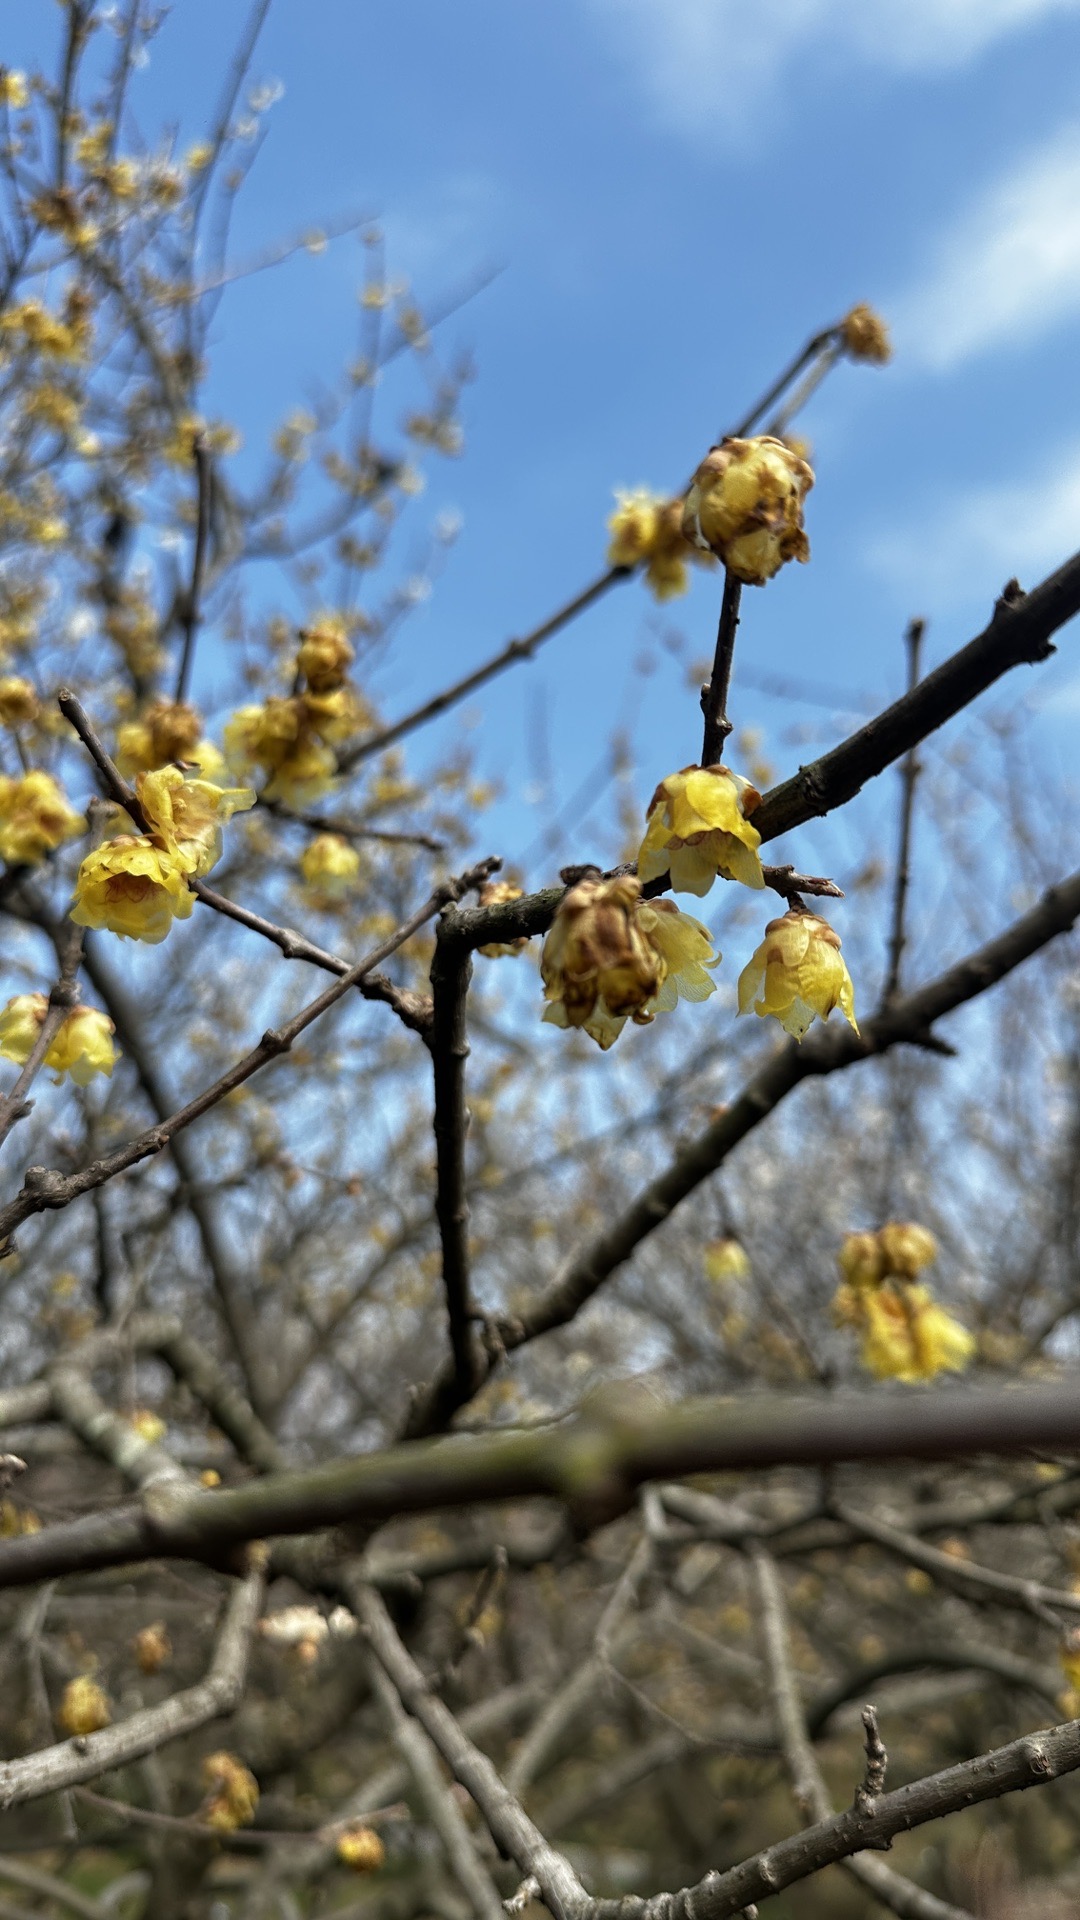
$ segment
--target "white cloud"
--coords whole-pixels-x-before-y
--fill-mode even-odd
[[[685,133],[697,135],[741,125],[788,69],[815,47],[845,62],[902,71],[939,71],[965,63],[1000,38],[1032,27],[1051,17],[1080,12],[1080,0],[587,0],[587,5],[628,60],[663,118]]]
[[[942,609],[975,599],[990,603],[1009,577],[1016,576],[1029,588],[1076,550],[1080,533],[1080,444],[1079,440],[1060,447],[1051,463],[1016,483],[974,487],[927,502],[921,517],[873,542],[867,557],[872,568],[910,597],[912,585],[928,607]]]
[[[934,257],[922,282],[891,309],[897,341],[902,353],[935,370],[947,370],[984,349],[1031,340],[1080,310],[1080,123],[1073,123],[1024,158],[1022,163],[992,185],[937,243]]]

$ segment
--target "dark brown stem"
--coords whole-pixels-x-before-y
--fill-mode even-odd
[[[196,527],[190,584],[184,597],[179,617],[183,640],[174,697],[176,702],[183,702],[188,695],[194,662],[195,645],[201,616],[200,607],[203,589],[208,545],[214,473],[210,451],[203,433],[196,432],[192,447],[197,487]]]
[[[709,682],[701,688],[701,706],[704,717],[704,728],[701,763],[705,767],[716,765],[721,761],[726,741],[732,729],[726,710],[736,635],[738,630],[742,584],[729,569],[725,569],[724,585],[712,671]]]
[[[915,793],[921,764],[913,747],[900,763],[901,801],[897,863],[892,908],[887,968],[881,1003],[886,1008],[899,992],[902,958],[906,942],[906,910],[910,881],[911,846]],[[907,651],[907,693],[912,693],[920,678],[921,652],[926,623],[922,618],[913,618],[904,634]]]
[[[442,1273],[448,1318],[455,1406],[472,1394],[477,1379],[468,1247],[469,1208],[466,1192],[465,1151],[468,1117],[465,1101],[465,1064],[468,1057],[467,1002],[472,966],[470,953],[445,939],[445,914],[438,933],[432,969],[433,1013],[431,1048],[434,1073],[434,1126],[437,1159],[436,1210],[442,1253]]]
[[[834,325],[823,330],[813,336],[743,418],[738,425],[728,430],[730,437],[742,437],[748,434],[785,390],[813,360],[833,343],[839,328]]]

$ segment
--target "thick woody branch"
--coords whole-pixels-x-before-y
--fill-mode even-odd
[[[251,1641],[262,1605],[265,1583],[262,1570],[253,1570],[236,1584],[223,1621],[211,1667],[203,1681],[152,1708],[138,1711],[123,1721],[92,1734],[65,1740],[52,1747],[0,1764],[0,1808],[8,1808],[87,1781],[159,1749],[168,1742],[234,1710],[242,1696]]]
[[[51,1372],[50,1381],[53,1406],[56,1413],[87,1446],[114,1467],[139,1490],[166,1483],[188,1484],[188,1476],[165,1449],[143,1438],[128,1422],[111,1410],[95,1391],[86,1374],[76,1365],[69,1362],[57,1365]]]
[[[469,1209],[466,1188],[465,1153],[468,1117],[465,1099],[465,1065],[468,1057],[467,1002],[472,969],[471,954],[446,942],[440,922],[431,972],[433,1007],[431,1047],[434,1076],[434,1127],[437,1163],[435,1208],[441,1243],[443,1283],[448,1319],[452,1374],[450,1396],[453,1406],[470,1397],[485,1370],[475,1352],[468,1241]]]

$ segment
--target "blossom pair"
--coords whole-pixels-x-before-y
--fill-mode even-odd
[[[223,789],[208,781],[188,778],[178,766],[137,775],[136,794],[149,830],[146,834],[120,833],[106,839],[83,860],[76,881],[72,920],[82,926],[107,929],[121,936],[156,945],[166,937],[174,920],[188,918],[195,902],[187,881],[210,871],[222,853],[221,827],[234,813],[254,806],[256,796],[250,788]]]
[[[77,1005],[65,1016],[44,1057],[44,1065],[53,1070],[58,1084],[66,1072],[75,1084],[85,1087],[96,1073],[110,1076],[119,1053],[113,1041],[114,1023],[105,1014],[89,1006]],[[0,1055],[24,1066],[40,1036],[48,1010],[48,998],[43,992],[14,996],[0,1011]]]
[[[974,1336],[937,1303],[928,1287],[915,1277],[937,1257],[937,1243],[931,1232],[916,1223],[889,1222],[876,1232],[851,1233],[844,1239],[838,1260],[844,1278],[833,1299],[833,1315],[838,1325],[850,1327],[860,1336],[862,1364],[876,1377],[912,1382],[929,1379],[944,1371],[963,1371],[975,1351]]]
[[[543,1019],[562,1028],[582,1028],[606,1051],[619,1036],[628,1018],[639,1024],[650,1023],[657,1012],[673,1010],[679,997],[701,1001],[716,989],[706,970],[718,962],[707,928],[666,900],[642,901],[640,880],[625,874],[605,881],[599,875],[582,879],[565,895],[542,950],[541,967],[546,1003]]]

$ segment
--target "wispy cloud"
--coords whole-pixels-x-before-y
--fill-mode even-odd
[[[978,597],[988,602],[1014,574],[1028,587],[1077,549],[1080,526],[1080,440],[1060,446],[1051,462],[1009,484],[976,486],[926,500],[919,515],[871,544],[867,558],[874,571],[898,585],[909,598],[913,585],[929,607],[943,608]]]
[[[738,126],[806,52],[820,47],[834,61],[913,72],[940,71],[965,63],[1002,37],[1028,29],[1052,17],[1080,13],[1080,0],[870,0],[709,0],[586,0],[586,5],[604,27],[664,119],[693,137]]]
[[[989,187],[938,239],[925,277],[891,310],[899,347],[920,363],[935,370],[948,370],[985,349],[1029,342],[1080,311],[1080,122],[1071,123]]]

